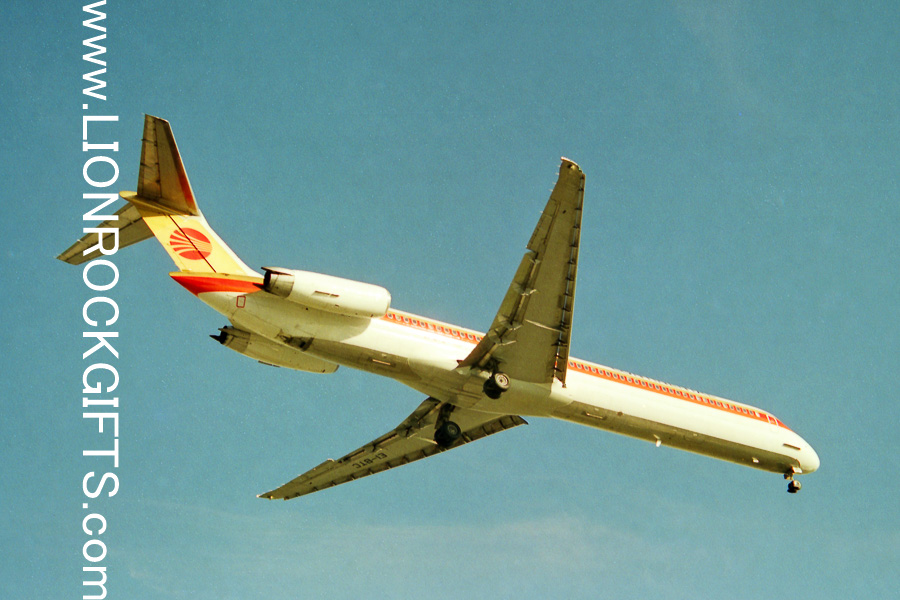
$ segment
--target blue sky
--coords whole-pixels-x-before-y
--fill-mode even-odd
[[[337,457],[397,425],[422,399],[413,390],[347,369],[321,377],[258,365],[208,340],[225,321],[171,281],[169,259],[152,240],[115,256],[121,278],[111,294],[119,306],[121,491],[91,507],[105,514],[109,598],[395,597],[756,598],[788,594],[795,598],[887,597],[900,587],[897,460],[900,219],[897,141],[900,137],[900,15],[893,3],[604,3],[483,5],[387,4],[133,2],[108,6],[108,100],[90,111],[116,115],[120,190],[135,188],[144,112],[170,119],[199,202],[213,227],[249,265],[301,268],[377,283],[392,291],[395,307],[481,330],[489,325],[555,179],[560,155],[578,161],[587,177],[573,355],[770,409],[815,446],[823,463],[797,496],[786,494],[781,477],[569,424],[540,420],[443,455],[292,502],[264,502],[254,496],[331,457]],[[90,296],[79,271],[52,259],[80,235],[83,200],[81,134],[83,17],[77,4],[12,2],[4,9],[0,167],[7,190],[2,223],[5,349],[0,580],[11,597],[77,597],[81,592],[83,475],[104,466],[80,455],[95,436],[81,417],[82,305]]]

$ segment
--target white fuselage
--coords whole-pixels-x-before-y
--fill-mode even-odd
[[[441,401],[486,413],[558,418],[766,470],[788,474],[815,472],[820,460],[810,445],[771,414],[750,406],[649,379],[570,357],[565,385],[556,379],[551,385],[512,380],[510,389],[494,401],[481,392],[487,374],[458,366],[484,334],[392,309],[382,318],[349,317],[306,307],[262,291],[253,293],[217,292],[200,293],[198,297],[232,321],[236,327],[262,336],[276,343],[287,343],[310,355],[336,364],[388,376]]]

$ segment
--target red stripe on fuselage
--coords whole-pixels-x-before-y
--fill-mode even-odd
[[[259,284],[263,283],[262,277],[255,280],[248,280],[218,277],[211,275],[194,275],[179,273],[172,273],[172,278],[190,292],[195,295],[208,292],[235,292],[248,294],[261,291]]]
[[[568,369],[615,383],[649,391],[675,399],[696,404],[789,429],[785,424],[769,413],[718,397],[667,384],[618,370],[579,360],[568,360]],[[392,310],[382,319],[400,325],[475,344],[482,339],[483,334],[439,322],[434,322],[415,315],[396,312]]]

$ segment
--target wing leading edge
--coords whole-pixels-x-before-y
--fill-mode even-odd
[[[557,182],[528,244],[527,249],[488,333],[460,365],[494,371],[501,370],[514,379],[539,383],[550,383],[555,376],[565,385],[572,325],[585,176],[577,164],[563,157]]]
[[[406,419],[395,429],[337,460],[330,459],[276,489],[260,494],[259,498],[288,500],[374,474],[449,450],[498,432],[527,423],[521,417],[512,415],[498,416],[467,409],[456,408],[452,413],[452,420],[460,426],[461,434],[455,442],[445,447],[438,445],[434,440],[435,429],[447,405],[434,398],[429,397]]]

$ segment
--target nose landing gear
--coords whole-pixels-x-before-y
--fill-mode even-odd
[[[793,494],[799,492],[801,488],[801,483],[793,478],[794,472],[789,472],[784,474],[785,480],[788,480],[787,492]]]

